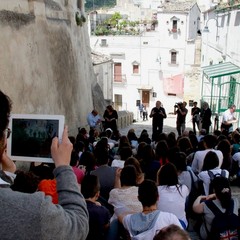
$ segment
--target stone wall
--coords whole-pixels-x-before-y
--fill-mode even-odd
[[[119,111],[118,114],[118,127],[119,129],[124,128],[132,124],[133,122],[133,114],[132,112],[124,111]]]
[[[86,114],[92,110],[94,104],[99,111],[103,111],[105,106],[102,91],[97,85],[95,76],[93,70],[89,40],[86,23],[81,26],[76,25],[75,16],[77,10],[77,0],[0,0],[0,7],[0,89],[9,95],[13,102],[13,113],[57,114],[65,115],[66,122],[69,126],[71,135],[77,133],[77,128],[82,125],[86,125]]]

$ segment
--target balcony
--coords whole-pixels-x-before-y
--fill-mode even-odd
[[[173,29],[168,29],[169,33],[169,34],[176,33],[180,34],[181,32],[180,28],[176,29],[178,28],[171,28]]]
[[[114,84],[118,84],[116,85],[121,84],[126,84],[127,80],[126,79],[126,74],[114,74]]]

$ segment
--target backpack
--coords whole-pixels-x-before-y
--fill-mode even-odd
[[[196,216],[198,214],[194,213],[194,212],[192,208],[194,202],[199,195],[201,195],[200,191],[199,193],[198,183],[199,179],[198,179],[196,184],[193,177],[196,176],[192,171],[193,170],[187,170],[189,173],[191,177],[191,189],[189,189],[190,191],[186,201],[185,211],[187,215],[187,218]]]
[[[235,214],[233,212],[234,205],[234,201],[232,199],[231,202],[231,207],[224,213],[215,205],[213,201],[209,200],[208,200],[204,202],[207,206],[213,213],[215,217],[214,218],[211,225],[211,229],[208,235],[208,239],[215,240],[236,240],[240,239],[240,221],[239,217]]]
[[[217,177],[222,177],[226,178],[226,172],[223,170],[222,169],[220,175],[219,173],[215,174],[211,171],[209,170],[208,169],[208,174],[210,179],[209,190],[209,194],[212,194],[213,192],[213,188],[212,183],[213,179],[215,179]]]

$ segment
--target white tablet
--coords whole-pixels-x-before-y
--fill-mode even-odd
[[[51,155],[51,147],[52,139],[58,135],[60,142],[61,140],[64,127],[64,121],[65,119],[63,115],[48,115],[26,114],[11,114],[10,120],[9,127],[11,131],[11,135],[8,139],[7,148],[7,152],[9,156],[12,160],[22,161],[41,162],[53,162]]]

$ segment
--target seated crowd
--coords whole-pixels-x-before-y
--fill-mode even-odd
[[[217,208],[222,214],[226,213],[229,218],[238,215],[238,200],[232,197],[230,184],[238,184],[240,172],[239,132],[235,131],[229,136],[222,135],[217,132],[213,134],[204,135],[198,138],[193,132],[185,132],[183,136],[177,138],[173,132],[168,134],[162,133],[157,136],[156,140],[152,142],[147,131],[143,130],[140,136],[136,136],[134,129],[130,129],[127,136],[122,136],[109,128],[101,132],[93,127],[88,133],[86,129],[80,128],[76,137],[67,137],[66,131],[64,140],[72,143],[73,147],[69,155],[69,164],[82,195],[75,194],[79,199],[81,210],[77,213],[84,215],[84,220],[88,219],[88,226],[83,222],[78,232],[84,232],[78,239],[98,240],[139,239],[181,239],[186,240],[190,238],[187,232],[190,219],[201,239],[217,239],[213,232],[213,223],[217,214],[213,207]],[[18,191],[31,194],[41,191],[47,196],[51,196],[51,204],[64,207],[66,203],[62,192],[66,186],[60,186],[62,163],[54,171],[54,165],[43,163],[39,165],[31,164],[30,172],[15,171],[14,165],[10,159],[4,160],[7,156],[5,149],[2,153],[2,162],[8,162],[13,166],[9,168],[2,167],[0,182],[1,188],[10,188],[14,191]],[[69,226],[69,239],[73,239],[70,230],[77,226]],[[70,167],[66,167],[62,171],[68,172]],[[73,181],[70,175],[66,180]],[[74,187],[74,191],[69,188],[68,192],[77,191]],[[58,161],[54,159],[56,167]],[[63,236],[57,239],[65,239]],[[81,199],[83,194],[85,200]]]

